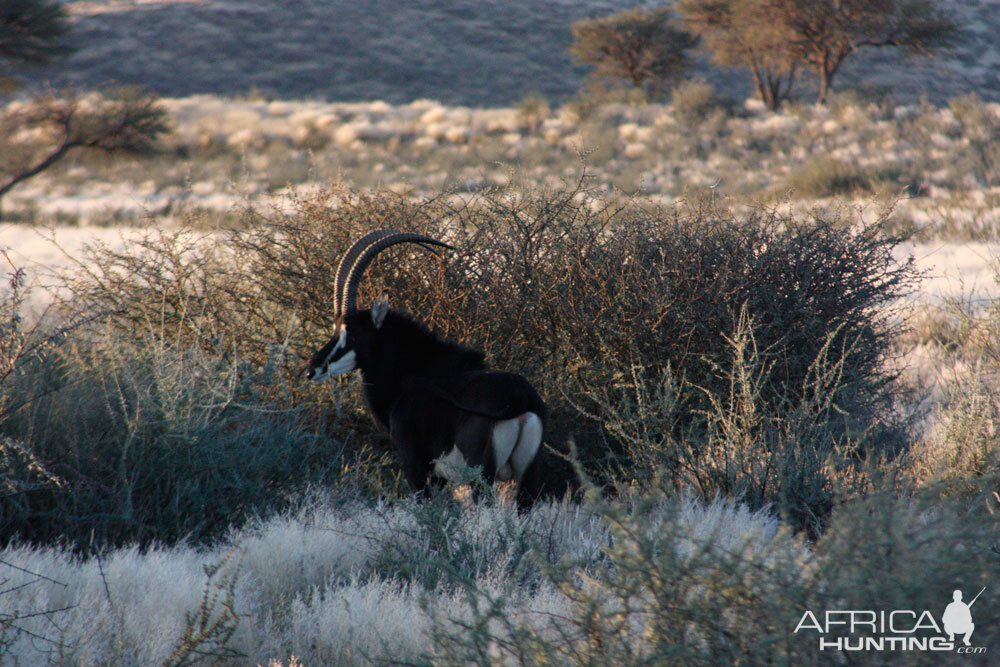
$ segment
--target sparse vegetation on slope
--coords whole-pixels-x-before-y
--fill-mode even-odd
[[[866,102],[851,93],[833,97],[829,110],[794,106],[779,114],[736,109],[718,100],[708,84],[689,83],[677,90],[671,105],[625,103],[595,89],[557,109],[540,97],[526,97],[520,108],[481,110],[445,107],[428,100],[397,108],[383,103],[333,104],[205,98],[160,101],[174,130],[163,138],[161,151],[138,156],[72,155],[32,181],[20,184],[5,198],[8,221],[145,225],[149,219],[211,228],[236,222],[245,199],[268,200],[284,207],[289,186],[308,189],[339,181],[364,189],[379,187],[415,197],[429,197],[439,192],[469,193],[516,184],[554,188],[576,180],[582,155],[598,186],[667,201],[710,195],[774,203],[785,200],[790,192],[798,209],[835,206],[834,196],[869,205],[873,197],[884,203],[904,194],[893,216],[901,227],[918,231],[921,238],[997,239],[1000,211],[994,150],[1000,107],[973,97],[956,100],[950,108]]]
[[[523,95],[525,80],[552,100],[562,100],[576,89],[584,72],[574,66],[568,52],[572,22],[636,7],[666,5],[623,0],[508,0],[496,6],[470,0],[411,0],[404,5],[360,4],[346,0],[301,0],[293,5],[275,0],[243,0],[239,2],[91,0],[67,3],[73,18],[73,43],[80,48],[74,57],[57,68],[33,74],[33,81],[88,88],[113,84],[147,85],[161,95],[182,96],[207,93],[238,95],[257,90],[286,99],[314,98],[349,101],[383,99],[398,105],[422,98],[434,98],[451,105],[507,106]],[[910,67],[883,49],[871,50],[844,66],[838,77],[840,87],[865,85],[892,89],[911,99],[925,93],[938,103],[974,88],[995,102],[999,92],[995,76],[997,19],[993,0],[935,0],[964,29],[953,53],[923,68]],[[699,76],[709,76],[716,87],[743,99],[752,92],[746,72],[703,67]],[[875,3],[824,3],[883,7],[893,3]],[[799,3],[808,8],[821,3]]]

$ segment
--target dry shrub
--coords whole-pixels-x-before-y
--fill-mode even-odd
[[[538,93],[530,93],[523,97],[518,104],[516,113],[519,124],[529,133],[534,134],[538,132],[545,120],[549,118],[551,114],[551,108],[546,98],[542,95]]]
[[[671,90],[671,108],[677,119],[685,125],[691,127],[697,127],[711,114],[720,110],[723,106],[719,99],[713,86],[704,79],[684,80]]]
[[[969,297],[947,301],[937,315],[938,320],[923,337],[933,345],[938,360],[952,370],[939,378],[942,399],[934,428],[912,452],[909,472],[926,492],[969,499],[1000,493],[1000,392],[997,388],[1000,374],[1000,300],[993,298],[984,302]]]
[[[385,192],[363,194],[338,187],[293,201],[287,212],[245,212],[242,226],[222,235],[153,234],[128,251],[97,250],[70,285],[75,306],[103,313],[115,344],[87,347],[73,367],[80,383],[101,379],[91,398],[74,403],[75,389],[67,387],[58,410],[36,418],[88,424],[84,406],[99,400],[118,407],[104,412],[130,427],[111,429],[112,451],[159,442],[145,415],[175,414],[174,402],[208,400],[176,394],[150,394],[133,375],[156,383],[193,357],[227,370],[229,406],[218,426],[224,432],[261,429],[269,412],[297,415],[278,440],[292,444],[311,431],[323,442],[349,439],[348,453],[383,457],[388,443],[375,433],[354,391],[329,390],[306,383],[301,376],[306,358],[329,336],[333,318],[331,286],[342,251],[356,238],[378,226],[421,232],[449,241],[457,250],[436,257],[417,247],[400,247],[384,253],[371,267],[362,290],[362,304],[386,290],[394,307],[413,312],[444,335],[483,348],[493,366],[523,373],[533,381],[553,410],[546,441],[558,450],[574,435],[585,467],[603,481],[637,482],[651,478],[649,461],[656,461],[672,485],[701,480],[704,492],[745,493],[755,506],[773,501],[772,474],[720,477],[710,452],[728,448],[731,435],[723,427],[744,386],[734,380],[733,337],[743,321],[751,323],[755,352],[752,406],[762,417],[745,423],[740,436],[767,461],[772,456],[764,428],[796,414],[826,436],[807,470],[818,471],[830,449],[849,441],[855,459],[888,453],[895,440],[855,436],[881,427],[891,404],[892,378],[882,370],[893,332],[891,305],[911,282],[912,266],[895,262],[891,253],[899,239],[885,233],[885,217],[867,224],[819,217],[795,218],[770,210],[733,211],[711,202],[695,208],[661,208],[647,203],[599,196],[579,184],[561,191],[502,189],[465,198],[445,195],[420,202]],[[632,374],[643,384],[668,375],[683,380],[670,408],[674,419],[643,424],[663,446],[645,460],[612,424],[633,419],[629,399],[614,389]],[[829,510],[831,493],[826,476],[799,480],[812,491],[782,492],[797,524],[815,527]],[[550,456],[548,480],[557,494],[575,478],[569,467]],[[115,384],[121,375],[137,395],[154,395],[153,408],[135,413],[133,399]],[[384,467],[378,473],[380,492],[399,490],[398,477],[386,479]],[[24,426],[14,437],[55,428],[50,420],[45,428]],[[165,534],[178,535],[189,523],[178,518]],[[836,372],[818,384],[817,364]],[[152,363],[166,351],[175,359],[164,365]],[[787,451],[811,447],[807,437]],[[259,484],[262,478],[251,475],[240,483]],[[359,478],[374,473],[370,466],[361,466]],[[206,460],[204,474],[211,477],[214,463]],[[182,469],[162,466],[169,476]]]
[[[787,186],[801,196],[816,198],[829,197],[843,195],[876,193],[888,187],[897,191],[905,185],[915,192],[919,190],[919,184],[906,183],[905,175],[897,168],[891,165],[869,166],[861,166],[825,155],[818,155],[809,159],[804,165],[794,170],[787,180]]]
[[[1000,116],[992,109],[974,92],[950,101],[949,105],[959,124],[964,141],[954,157],[956,173],[972,175],[977,182],[987,187],[992,187],[1000,183],[1000,150],[996,141],[1000,135]]]
[[[303,355],[319,342],[331,323],[329,285],[344,246],[376,225],[417,231],[446,239],[458,249],[439,260],[416,248],[388,253],[373,266],[366,285],[369,297],[387,290],[395,304],[430,321],[442,334],[481,347],[496,366],[527,374],[556,408],[548,442],[557,445],[574,432],[588,468],[604,462],[623,445],[597,425],[619,417],[626,404],[607,399],[606,389],[637,369],[643,378],[661,377],[666,369],[686,381],[676,430],[661,424],[655,427],[680,440],[704,434],[708,415],[733,399],[731,339],[742,317],[750,317],[758,357],[757,406],[772,421],[790,415],[812,400],[823,424],[840,424],[832,431],[857,435],[876,424],[889,407],[891,378],[882,370],[893,332],[890,304],[912,284],[912,266],[894,261],[892,250],[899,239],[885,233],[886,215],[869,224],[814,218],[795,219],[762,209],[740,215],[711,203],[695,209],[663,209],[639,202],[598,197],[578,187],[564,191],[489,191],[469,201],[440,198],[418,203],[387,194],[332,193],[305,203],[296,215],[263,221],[234,238],[262,295],[280,311],[293,312],[313,340]],[[580,427],[576,412],[597,413],[594,425]],[[635,476],[632,456],[615,472]],[[818,379],[817,363],[836,377]]]
[[[647,488],[665,487],[677,491],[692,486],[703,496],[739,497],[752,508],[772,507],[792,525],[819,535],[837,497],[860,493],[870,481],[864,466],[858,466],[856,458],[874,456],[879,461],[895,455],[903,443],[885,439],[896,425],[878,422],[885,414],[862,410],[865,419],[846,411],[857,398],[843,373],[853,351],[830,347],[839,332],[830,335],[811,366],[802,386],[783,386],[781,395],[769,394],[768,384],[773,362],[757,345],[754,325],[744,309],[732,335],[724,337],[731,348],[726,364],[715,369],[726,383],[720,389],[708,390],[666,367],[657,378],[640,366],[592,394],[599,406],[605,429],[621,443],[625,453],[614,477]]]
[[[371,504],[354,498],[317,498],[299,509],[234,530],[226,542],[203,549],[189,544],[109,550],[99,559],[80,559],[61,547],[14,546],[0,552],[0,572],[8,583],[0,592],[0,660],[31,665],[55,658],[69,664],[161,664],[170,654],[210,663],[244,653],[243,663],[268,664],[271,658],[295,655],[306,665],[405,662],[409,664],[827,664],[832,651],[819,652],[816,631],[793,632],[802,614],[852,610],[929,612],[937,622],[956,588],[970,600],[985,585],[987,589],[973,609],[975,646],[994,646],[1000,638],[1000,611],[989,583],[998,565],[996,506],[877,496],[838,507],[824,536],[812,544],[766,512],[753,512],[729,499],[703,503],[693,498],[627,497],[606,501],[593,487],[585,503],[542,503],[526,513],[484,502],[461,510],[439,500]],[[943,653],[897,650],[862,654],[878,664],[941,664]],[[830,635],[847,634],[846,626],[837,626]],[[867,632],[859,622],[854,638]]]
[[[597,116],[599,111],[604,107],[620,105],[632,107],[640,107],[648,102],[648,95],[643,89],[617,84],[611,84],[597,80],[587,80],[575,94],[567,101],[566,105],[577,118],[584,120]]]

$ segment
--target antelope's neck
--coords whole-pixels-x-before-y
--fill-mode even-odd
[[[401,399],[403,391],[401,383],[397,380],[391,381],[383,377],[378,377],[382,374],[366,372],[363,368],[361,372],[365,403],[381,427],[388,429],[390,416],[394,405]]]

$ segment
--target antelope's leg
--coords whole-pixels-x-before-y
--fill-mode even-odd
[[[430,497],[432,484],[430,478],[431,466],[422,464],[419,462],[411,461],[403,464],[404,474],[412,489],[416,492],[426,497]]]
[[[519,511],[525,511],[530,509],[539,495],[541,485],[539,475],[540,468],[537,456],[522,473],[517,485],[515,500],[517,507]]]
[[[389,419],[389,435],[400,457],[405,477],[413,490],[429,498],[431,489],[427,487],[434,464],[433,459],[426,450],[426,443],[433,440],[437,434],[427,428],[420,418],[422,405],[402,403],[395,407]]]

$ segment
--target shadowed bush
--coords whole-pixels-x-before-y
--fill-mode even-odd
[[[280,507],[291,492],[311,482],[328,482],[335,478],[342,464],[340,444],[309,429],[303,411],[282,407],[265,393],[276,390],[268,368],[256,369],[236,356],[176,343],[151,330],[133,332],[129,338],[110,330],[98,328],[61,345],[47,360],[46,371],[9,390],[36,394],[35,385],[50,384],[47,392],[8,418],[2,429],[19,437],[34,459],[45,464],[43,483],[30,484],[23,492],[4,497],[0,536],[5,543],[13,536],[39,542],[62,541],[79,546],[107,543],[200,540],[215,536],[258,511]]]
[[[603,426],[621,443],[625,454],[611,476],[620,483],[637,484],[642,488],[696,489],[704,496],[738,497],[755,509],[770,506],[793,526],[808,528],[814,535],[819,534],[836,498],[857,495],[870,483],[869,472],[858,460],[872,456],[879,465],[905,447],[899,422],[886,419],[888,412],[865,412],[863,419],[843,409],[857,399],[843,369],[853,350],[822,347],[800,386],[783,386],[780,395],[769,394],[767,384],[773,364],[766,351],[757,347],[754,325],[744,310],[732,336],[724,337],[731,348],[726,364],[715,369],[726,384],[714,393],[668,367],[650,377],[647,368],[637,366],[590,395],[599,407]],[[839,332],[834,332],[826,339],[832,344]],[[700,398],[708,402],[707,407],[697,407]]]

